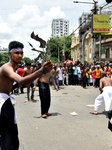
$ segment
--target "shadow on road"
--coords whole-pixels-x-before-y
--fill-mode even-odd
[[[108,117],[108,111],[103,111],[100,113],[97,114],[100,115],[105,115],[107,119]]]
[[[61,115],[60,113],[56,112],[54,113],[50,113],[53,115],[50,116],[46,116],[48,117]],[[43,118],[40,116],[36,117],[35,115],[34,118]]]

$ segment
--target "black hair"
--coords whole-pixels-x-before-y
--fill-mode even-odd
[[[100,73],[104,76],[107,76],[107,73],[104,71],[103,71]]]
[[[19,66],[17,67],[22,68],[22,65],[20,64],[17,65]]]
[[[32,62],[27,62],[26,64],[27,66],[32,64],[30,63]]]
[[[17,41],[12,41],[10,42],[8,47],[9,51],[14,48],[24,48],[24,45],[21,43]]]

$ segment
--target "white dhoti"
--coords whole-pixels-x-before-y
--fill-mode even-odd
[[[95,100],[94,110],[97,111],[100,105],[104,102],[105,102],[105,111],[107,111],[112,110],[112,86],[107,86],[103,88],[103,91]]]
[[[15,100],[15,95],[10,95],[10,96],[4,93],[0,93],[0,127],[1,143],[1,150],[18,150],[19,148],[18,130],[17,125],[17,118],[15,108],[15,104],[13,100],[14,98]]]
[[[10,99],[10,100],[14,108],[14,114],[15,112],[14,119],[14,123],[17,124],[17,117],[15,109],[15,104],[14,100],[16,97],[16,95],[12,94],[10,96],[4,93],[0,93],[0,116],[1,114],[1,110],[2,106],[9,97]]]

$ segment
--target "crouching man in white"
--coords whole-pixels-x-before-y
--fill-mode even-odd
[[[90,113],[93,114],[97,115],[98,112],[97,111],[100,105],[104,102],[105,102],[105,111],[109,111],[112,110],[112,80],[108,77],[107,76],[106,72],[103,71],[101,74],[102,74],[102,78],[100,80],[100,88],[101,94],[95,99],[94,110],[94,111]]]

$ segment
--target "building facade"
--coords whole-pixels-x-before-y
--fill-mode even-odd
[[[5,53],[6,52],[7,54],[8,50],[7,48],[2,48],[0,45],[0,53]]]
[[[69,21],[67,20],[65,20],[61,18],[59,19],[54,19],[53,18],[51,27],[52,31],[52,36],[53,38],[67,36],[69,35]]]
[[[93,56],[92,58],[93,54],[93,40],[90,33],[87,33],[85,36],[83,43],[83,55],[84,63],[90,63],[90,65],[93,61]],[[75,34],[72,34],[72,38],[71,51],[71,57],[74,63],[79,59],[80,61],[80,48],[79,37],[75,37]]]
[[[112,61],[112,31],[111,29],[109,33],[106,33],[101,35],[102,40],[101,41],[101,61]],[[96,60],[99,60],[99,42],[100,44],[99,40],[97,43],[96,41],[96,53],[95,51],[96,55],[95,53],[96,57]]]

